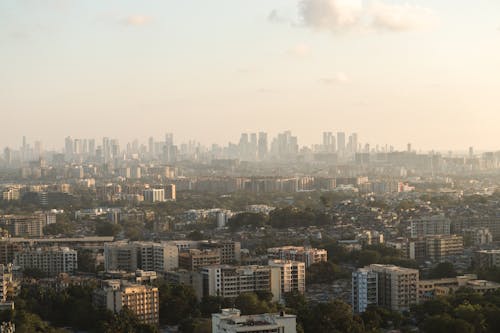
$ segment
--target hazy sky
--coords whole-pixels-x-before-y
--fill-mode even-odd
[[[153,136],[160,138],[166,132],[175,132],[177,141],[192,138],[208,143],[237,141],[241,131],[268,131],[272,133],[289,129],[299,136],[300,144],[320,143],[322,130],[357,131],[362,142],[393,143],[402,149],[408,141],[418,148],[463,149],[473,144],[477,148],[500,149],[500,0],[371,1],[341,0],[169,0],[140,1],[112,0],[0,0],[0,146],[19,147],[22,134],[30,140],[40,139],[48,146],[62,147],[64,137],[117,137],[123,140]]]

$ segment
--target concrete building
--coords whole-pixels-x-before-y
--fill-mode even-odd
[[[364,312],[369,305],[378,305],[378,277],[377,273],[367,268],[360,268],[352,273],[352,308],[355,313],[360,313]]]
[[[170,184],[165,186],[165,200],[171,201],[175,201],[176,199],[176,185],[174,184]]]
[[[392,265],[373,264],[364,268],[377,274],[378,278],[378,305],[385,307],[394,311],[406,311],[410,309],[410,306],[418,303],[418,292],[419,272],[415,269],[404,268]]]
[[[289,260],[303,262],[308,267],[315,263],[323,262],[327,262],[327,251],[323,249],[319,249],[307,247],[295,246],[282,246],[284,247],[267,248],[268,259],[272,259]]]
[[[242,293],[251,292],[272,292],[274,301],[279,301],[282,295],[281,288],[281,271],[279,267],[261,266],[240,266],[218,265],[212,266],[204,267],[200,269],[201,278],[201,286],[199,285],[195,288],[199,297],[206,296],[221,296],[225,298],[234,298]]]
[[[278,314],[270,314],[248,315],[242,316],[238,309],[222,309],[220,313],[212,314],[212,333],[296,333],[296,315],[289,315],[282,312]]]
[[[166,243],[142,242],[116,242],[104,244],[104,251],[105,271],[134,271],[138,269],[149,271],[164,272],[176,269],[179,267],[178,260],[179,256],[177,247]]]
[[[165,200],[165,190],[163,189],[147,189],[143,191],[144,201],[147,202],[151,203],[158,202],[164,202]]]
[[[478,280],[476,274],[467,274],[451,278],[434,279],[426,280],[420,280],[418,285],[419,295],[419,302],[421,303],[435,298],[441,296],[445,296],[454,292],[460,288],[469,288],[480,294],[500,289],[500,283],[482,280]]]
[[[412,238],[423,237],[430,235],[450,235],[451,220],[443,215],[436,215],[429,217],[423,217],[419,219],[414,219],[410,220],[410,235]]]
[[[190,270],[195,270],[204,266],[217,265],[221,264],[221,253],[219,249],[203,250],[194,249],[190,249],[190,250],[179,253],[179,268]]]
[[[37,269],[50,276],[53,276],[62,273],[67,273],[72,274],[78,269],[77,255],[77,251],[66,247],[52,247],[50,248],[22,249],[24,250],[15,254],[14,265],[19,266],[23,269]]]
[[[5,215],[0,217],[0,227],[5,228],[9,232],[10,236],[17,237],[43,237],[43,227],[45,226],[45,222],[41,215],[22,216],[18,215]]]
[[[449,261],[451,257],[463,254],[463,237],[460,235],[436,235],[432,236],[425,237],[426,247],[426,257],[433,261],[440,262]]]
[[[474,262],[477,268],[483,269],[487,269],[495,267],[500,267],[500,250],[479,250],[481,251],[476,251],[475,254]]]
[[[479,246],[489,244],[493,242],[493,236],[489,229],[484,227],[474,227],[472,228],[468,228],[463,230],[464,242],[474,246]]]
[[[136,315],[140,322],[155,325],[159,325],[159,297],[158,288],[144,285],[133,284],[118,280],[105,280],[100,288],[95,290],[93,294],[93,302],[95,306],[107,309],[117,314],[123,307],[127,307]]]
[[[305,291],[305,263],[301,262],[285,260],[269,260],[269,266],[274,267],[280,267],[280,277],[281,295],[287,293],[296,291],[303,294]]]

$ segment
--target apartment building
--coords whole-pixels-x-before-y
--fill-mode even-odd
[[[45,225],[45,221],[42,215],[20,216],[22,215],[5,215],[0,217],[0,226],[8,231],[10,236],[15,237],[43,237],[43,228]]]
[[[100,288],[96,289],[93,293],[93,302],[96,307],[105,308],[117,314],[124,306],[132,311],[142,323],[157,325],[159,324],[159,297],[158,288],[154,287],[130,283],[118,280],[105,280]]]
[[[104,248],[105,270],[110,271],[120,270],[127,271],[134,271],[138,269],[149,271],[164,272],[176,269],[178,268],[178,251],[177,247],[166,243],[142,242],[116,242],[105,244]]]
[[[308,267],[316,263],[323,262],[327,262],[327,251],[324,249],[320,249],[308,247],[298,246],[285,246],[281,247],[267,248],[268,259],[272,259],[289,260],[303,262]]]
[[[237,309],[222,309],[220,313],[212,314],[212,333],[296,333],[296,316],[294,315],[285,314],[283,311],[277,314],[269,314],[247,315],[242,316],[240,311]]]
[[[459,235],[436,235],[432,236],[428,236],[425,238],[426,246],[426,257],[436,262],[442,262],[450,260],[451,257],[463,254],[463,236]]]
[[[179,268],[190,270],[196,270],[201,267],[213,265],[217,265],[221,264],[221,256],[220,249],[205,250],[192,249],[179,253]]]
[[[365,311],[368,306],[378,304],[378,274],[375,272],[367,268],[360,268],[352,273],[352,308],[355,313],[361,313]]]
[[[410,220],[410,233],[412,238],[422,237],[430,235],[450,235],[451,220],[443,215],[436,215],[428,217],[423,217],[418,219],[414,219]]]
[[[286,260],[269,260],[268,265],[272,267],[276,267],[280,268],[280,277],[281,295],[287,293],[297,291],[295,292],[304,293],[305,291],[305,263],[301,262]]]
[[[500,250],[480,250],[475,252],[474,262],[477,267],[482,269],[486,269],[496,267],[500,267]]]
[[[279,267],[261,266],[241,266],[219,265],[204,267],[200,269],[201,281],[201,285],[195,286],[198,297],[207,296],[221,296],[227,298],[232,298],[236,297],[242,293],[251,292],[271,292],[273,295],[273,301],[279,301],[282,295],[281,290],[281,271]]]
[[[72,274],[78,269],[77,255],[77,251],[66,247],[51,247],[49,248],[27,248],[15,254],[14,265],[19,266],[23,269],[37,269],[50,276],[53,276],[62,273],[67,273]]]
[[[409,310],[411,305],[418,303],[418,292],[419,272],[415,269],[404,268],[392,265],[373,264],[364,268],[377,274],[378,284],[378,305],[388,308],[394,311],[405,311]]]

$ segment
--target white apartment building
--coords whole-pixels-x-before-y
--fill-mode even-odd
[[[273,295],[273,300],[277,301],[281,299],[281,272],[279,267],[261,266],[240,266],[218,265],[204,267],[200,269],[201,279],[197,280],[198,284],[195,289],[199,298],[206,296],[221,296],[227,298],[232,298],[236,297],[242,293],[251,292],[271,292]]]
[[[352,273],[352,308],[355,313],[361,313],[365,311],[369,305],[378,305],[378,277],[377,273],[367,268],[360,268]]]
[[[78,265],[77,260],[77,251],[66,247],[52,247],[48,248],[25,249],[15,254],[14,261],[14,266],[19,266],[23,269],[29,268],[30,269],[38,269],[51,276],[61,273],[74,273],[77,269]]]

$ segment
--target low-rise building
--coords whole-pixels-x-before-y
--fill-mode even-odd
[[[276,314],[270,314],[248,315],[242,316],[238,309],[222,309],[220,313],[212,314],[212,333],[296,333],[296,316],[287,314],[283,312]]]
[[[316,263],[323,262],[327,262],[327,251],[324,249],[320,249],[308,247],[298,246],[284,246],[282,247],[267,248],[267,252],[269,259],[289,260],[303,262],[308,267]]]

